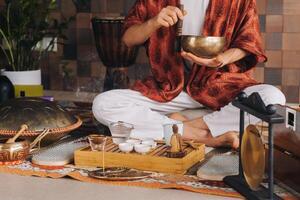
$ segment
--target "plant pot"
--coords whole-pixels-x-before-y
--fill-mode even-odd
[[[40,70],[20,71],[3,71],[2,74],[6,76],[11,81],[14,86],[15,91],[15,95],[16,97],[25,96],[32,97],[43,96],[43,87],[41,84],[41,70],[39,69]]]
[[[3,71],[2,74],[8,77],[13,84],[14,85],[41,85],[41,71],[39,68],[39,70],[21,71]]]

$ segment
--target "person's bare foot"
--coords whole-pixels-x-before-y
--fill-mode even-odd
[[[233,131],[231,131],[224,134],[214,138],[207,139],[206,144],[207,146],[214,147],[232,147],[234,149],[238,149],[239,145],[239,140],[238,133]]]
[[[239,148],[239,133],[234,131],[230,131],[232,132],[228,132],[224,134],[225,139],[224,140],[225,143],[229,144],[232,148],[237,149]]]
[[[183,138],[185,139],[189,139],[206,144],[206,146],[213,147],[231,147],[235,149],[239,148],[239,140],[238,133],[233,131],[228,132],[217,137],[213,137],[210,132],[207,126],[202,117],[196,119],[190,120],[185,116],[180,113],[174,113],[170,115],[169,114],[169,118],[180,121],[184,122],[184,127]]]
[[[209,131],[207,130],[197,128],[189,126],[187,126],[184,124],[183,138],[189,140],[193,140],[202,143],[206,143],[207,140],[212,138],[212,137]]]
[[[209,131],[192,127],[185,126],[184,129],[183,139],[193,140],[197,142],[204,143],[206,146],[211,147],[217,148],[218,147],[230,147],[234,149],[238,149],[239,145],[239,140],[238,133],[236,132],[228,132],[224,134],[217,137],[213,137]]]

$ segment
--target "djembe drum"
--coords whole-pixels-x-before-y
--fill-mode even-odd
[[[102,18],[93,18],[92,23],[96,46],[98,54],[101,60],[106,67],[106,74],[104,84],[104,91],[115,89],[124,89],[129,87],[128,68],[129,66],[134,64],[138,51],[138,47],[128,48],[122,41],[122,28],[124,21],[124,17],[104,17]]]

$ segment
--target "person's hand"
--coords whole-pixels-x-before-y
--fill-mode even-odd
[[[178,20],[179,19],[183,20],[184,16],[184,13],[177,7],[172,6],[168,6],[164,8],[160,11],[160,12],[154,19],[158,27],[168,27],[172,26],[176,24]]]
[[[219,56],[212,58],[211,59],[198,57],[193,54],[188,52],[183,51],[182,50],[181,55],[183,58],[199,65],[202,65],[213,68],[218,68],[222,66],[223,66],[223,64],[221,56]]]

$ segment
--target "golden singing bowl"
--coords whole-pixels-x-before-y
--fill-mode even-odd
[[[4,143],[8,140],[4,139],[1,139],[0,142],[0,165],[7,164],[14,164],[14,162],[22,161],[25,160],[29,153],[30,149],[30,144],[28,141],[24,140],[17,140],[17,142],[11,143]]]
[[[201,36],[183,35],[182,38],[181,42],[182,48],[184,51],[189,52],[199,57],[206,58],[212,58],[216,56],[221,53],[224,49],[226,42],[226,41],[225,37],[207,37]]]

